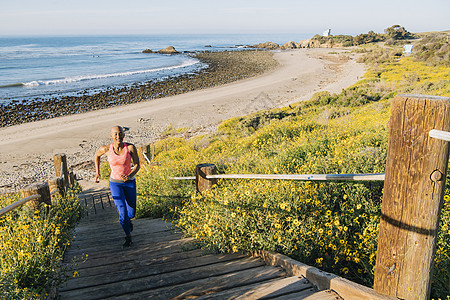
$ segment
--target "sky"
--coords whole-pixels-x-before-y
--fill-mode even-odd
[[[0,0],[0,36],[36,36],[153,34],[221,34],[252,33],[261,34],[294,33],[309,34],[322,33],[325,29],[332,28],[332,34],[352,34],[367,33],[370,29],[381,34],[386,28],[396,24],[403,26],[410,32],[440,31],[450,29],[450,0],[374,0],[370,1],[360,0],[249,0],[165,0]]]

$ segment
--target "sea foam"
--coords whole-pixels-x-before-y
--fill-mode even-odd
[[[90,80],[101,79],[115,77],[131,76],[134,75],[148,73],[152,73],[170,70],[191,66],[200,63],[197,59],[190,58],[178,65],[148,69],[131,71],[113,73],[105,74],[95,74],[79,76],[69,77],[60,79],[44,80],[38,80],[10,85],[7,86],[17,86],[34,87],[42,85],[54,85],[71,83]]]

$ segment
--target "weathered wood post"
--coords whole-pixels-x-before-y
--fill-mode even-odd
[[[153,161],[155,156],[155,145],[153,142],[151,150],[152,151],[151,154],[151,161]]]
[[[51,194],[56,189],[60,190],[54,195],[58,195],[62,197],[65,195],[64,184],[63,179],[59,177],[54,177],[48,180],[49,190]]]
[[[213,185],[217,183],[217,179],[207,179],[206,176],[209,175],[216,175],[217,173],[217,169],[215,165],[213,164],[198,164],[195,168],[195,175],[196,179],[195,180],[197,192],[203,193],[201,192],[211,189]]]
[[[67,164],[66,155],[64,154],[55,154],[53,157],[55,172],[55,176],[59,177],[63,176],[64,180],[64,184],[66,187],[69,183],[69,176]]]
[[[76,178],[76,177],[73,171],[69,172],[69,185],[72,186],[75,184]]]
[[[39,208],[39,204],[43,202],[47,204],[47,205],[51,205],[51,199],[49,187],[48,183],[45,183],[41,182],[39,183],[34,183],[27,186],[22,189],[21,192],[23,198],[28,197],[34,195],[41,195],[41,198],[37,200],[33,200],[29,202],[30,207],[35,210]]]
[[[146,163],[147,163],[148,159],[145,159],[144,155],[145,156],[148,158],[148,154],[150,153],[150,145],[141,145],[143,146],[138,146],[138,153],[139,159],[141,164]]]
[[[429,299],[439,219],[440,210],[442,206],[449,153],[449,142],[443,141],[429,137],[429,130],[436,129],[450,132],[450,98],[418,95],[401,95],[394,98],[391,111],[389,140],[379,232],[374,288],[377,292],[405,299]]]

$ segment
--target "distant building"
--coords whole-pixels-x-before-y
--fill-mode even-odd
[[[331,35],[331,29],[328,29],[324,31],[323,34],[324,37],[327,37]]]
[[[407,54],[411,54],[412,53],[413,45],[409,44],[405,45],[404,44],[404,49],[403,53]]]

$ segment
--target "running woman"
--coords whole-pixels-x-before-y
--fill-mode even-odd
[[[106,153],[111,171],[109,182],[112,197],[119,213],[119,221],[126,235],[123,247],[130,247],[132,243],[131,233],[133,226],[131,219],[135,217],[136,207],[136,182],[134,176],[140,169],[140,164],[136,148],[133,144],[122,142],[125,136],[123,127],[115,126],[111,130],[110,136],[113,142],[111,144],[102,146],[98,149],[95,155],[95,165],[96,171],[95,182],[98,183],[100,179],[100,157]],[[133,167],[130,165],[133,161]]]

